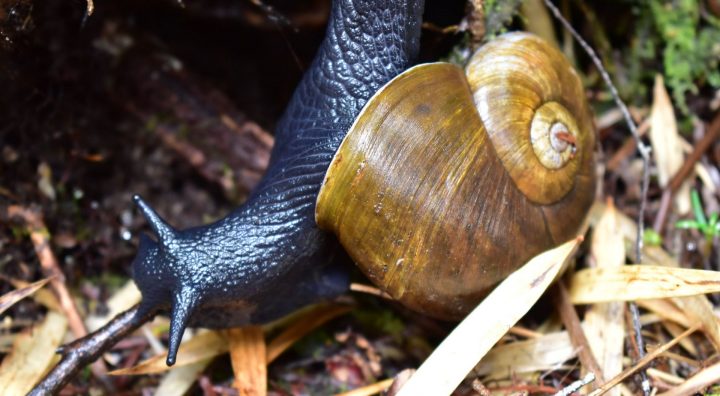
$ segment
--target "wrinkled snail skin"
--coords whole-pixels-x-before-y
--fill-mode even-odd
[[[149,311],[169,311],[171,320],[168,362],[172,366],[186,325],[220,328],[272,320],[300,306],[344,293],[348,287],[347,269],[336,262],[341,250],[334,236],[317,228],[314,218],[316,197],[329,163],[354,119],[371,96],[388,81],[411,65],[418,52],[423,0],[334,0],[325,38],[313,62],[295,92],[276,131],[276,142],[267,173],[246,203],[216,223],[184,230],[176,230],[167,224],[139,196],[133,198],[156,235],[157,242],[143,234],[133,266],[133,277],[142,293],[141,317]]]
[[[436,318],[460,319],[476,306],[490,289],[533,256],[575,236],[592,202],[595,190],[594,163],[594,129],[581,81],[567,60],[558,50],[534,35],[512,32],[485,45],[473,56],[465,70],[447,63],[422,64],[402,73],[371,98],[342,143],[328,171],[316,205],[316,218],[320,227],[334,232],[353,260],[374,283],[404,305]]]

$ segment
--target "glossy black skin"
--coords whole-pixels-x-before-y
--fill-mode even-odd
[[[172,365],[186,325],[219,328],[270,321],[303,305],[340,295],[348,289],[347,268],[338,264],[337,257],[342,254],[334,237],[318,229],[314,220],[315,201],[326,170],[335,152],[354,119],[369,98],[384,84],[411,65],[418,52],[423,0],[335,0],[333,5],[325,38],[312,64],[296,90],[276,131],[276,143],[267,173],[246,203],[216,223],[179,231],[169,226],[137,196],[135,200],[158,237],[158,242],[142,236],[138,254],[133,263],[133,276],[143,295],[139,316],[158,310],[170,311],[171,322],[168,364]]]

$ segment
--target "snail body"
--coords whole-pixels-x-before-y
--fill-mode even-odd
[[[446,64],[419,65],[401,74],[413,63],[418,48],[423,0],[335,0],[324,43],[296,91],[279,125],[268,172],[245,204],[216,223],[179,231],[164,222],[139,196],[134,199],[158,238],[142,237],[132,274],[144,297],[138,315],[169,310],[171,320],[168,365],[172,365],[186,325],[221,328],[269,321],[305,304],[339,295],[348,289],[348,277],[338,240],[373,282],[411,308],[441,318],[458,318],[483,297],[487,290],[531,256],[573,235],[584,217],[593,193],[592,159],[593,133],[580,81],[559,52],[529,35],[509,35],[479,52],[467,70],[479,69],[467,78],[459,67]],[[504,105],[500,115],[492,112],[497,104]],[[528,80],[515,76],[518,69]],[[529,61],[516,57],[530,54]]]
[[[534,35],[513,32],[499,38],[480,49],[470,61],[465,71],[453,64],[437,63],[416,66],[396,77],[369,101],[342,143],[328,171],[316,205],[316,218],[320,227],[334,232],[355,262],[374,283],[404,305],[432,316],[449,319],[461,318],[487,294],[488,290],[533,256],[574,236],[593,200],[595,181],[593,163],[594,134],[590,114],[579,78],[558,50]]]

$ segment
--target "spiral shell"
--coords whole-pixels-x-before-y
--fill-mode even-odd
[[[579,77],[559,51],[536,36],[512,32],[481,48],[472,58],[466,71],[447,63],[423,64],[410,69],[387,84],[368,102],[343,141],[328,170],[317,201],[316,220],[320,227],[334,232],[355,262],[376,285],[410,308],[440,318],[452,319],[464,316],[500,281],[532,256],[575,236],[593,200],[595,182],[593,165],[594,133],[589,109]]]

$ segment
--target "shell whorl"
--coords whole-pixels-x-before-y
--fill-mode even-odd
[[[593,147],[592,123],[584,96],[584,90],[577,73],[566,59],[557,49],[538,37],[527,33],[512,33],[500,37],[479,49],[467,64],[466,72],[476,106],[497,153],[518,188],[532,201],[542,204],[549,204],[557,201],[567,194],[573,186],[586,147]]]
[[[329,168],[317,200],[316,221],[321,228],[333,231],[356,263],[373,282],[408,307],[439,318],[460,318],[476,305],[492,287],[534,255],[575,236],[594,196],[593,130],[581,83],[561,54],[540,39],[525,33],[505,35],[482,49],[465,71],[454,65],[442,63],[420,65],[406,71],[387,84],[369,101],[344,139]],[[538,67],[553,69],[548,71],[532,70]]]

